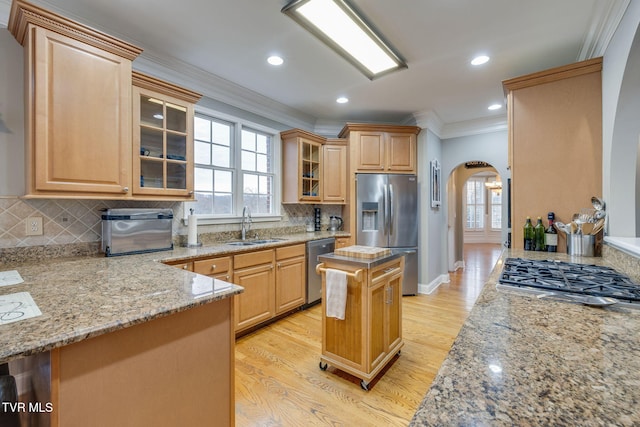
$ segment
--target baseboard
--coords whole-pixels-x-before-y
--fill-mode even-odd
[[[433,281],[428,284],[418,284],[418,294],[430,294],[436,290],[442,283],[449,283],[450,279],[449,274],[442,274],[434,279]]]
[[[453,270],[454,272],[458,270],[459,269],[464,269],[465,265],[464,260],[459,260],[454,263],[454,267]]]

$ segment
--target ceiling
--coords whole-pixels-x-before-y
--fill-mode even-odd
[[[198,83],[193,89],[221,102],[282,122],[284,116],[296,118],[290,122],[318,126],[322,123],[364,121],[408,123],[426,115],[440,130],[466,123],[480,128],[487,123],[505,123],[506,117],[502,80],[601,55],[630,0],[351,0],[406,60],[408,68],[372,81],[280,11],[288,0],[186,0],[182,1],[122,0],[31,0],[36,4],[130,42],[144,49],[136,68],[167,68],[175,75]],[[481,53],[491,56],[491,60],[483,66],[472,67],[469,60]],[[268,65],[265,59],[274,52],[286,60],[280,68]],[[0,23],[6,25],[10,0],[0,0]],[[495,103],[504,104],[501,110],[489,111],[486,107]],[[348,96],[350,103],[338,104],[334,101],[340,96]]]

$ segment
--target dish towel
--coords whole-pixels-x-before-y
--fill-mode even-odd
[[[345,313],[347,294],[347,274],[342,271],[334,269],[326,269],[326,317],[334,317],[343,321],[345,317]]]

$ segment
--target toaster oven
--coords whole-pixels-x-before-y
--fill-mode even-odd
[[[148,209],[119,208],[104,210],[102,216],[102,251],[108,256],[135,254],[173,249],[172,236],[173,213],[172,209]]]

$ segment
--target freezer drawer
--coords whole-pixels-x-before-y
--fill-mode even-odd
[[[402,295],[417,295],[418,291],[418,267],[419,253],[417,247],[411,247],[409,248],[391,248],[392,253],[403,253],[405,256],[405,266],[402,289]]]

